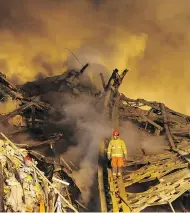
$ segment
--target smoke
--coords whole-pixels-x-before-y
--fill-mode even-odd
[[[66,119],[60,122],[65,124],[65,123],[69,124],[71,123],[75,123],[75,128],[73,133],[76,140],[76,146],[69,146],[68,150],[64,154],[63,156],[67,161],[70,160],[80,169],[73,172],[73,177],[78,187],[81,189],[83,198],[86,203],[88,203],[92,196],[91,192],[91,188],[94,184],[97,171],[98,160],[99,150],[99,145],[101,141],[105,139],[105,137],[110,137],[111,129],[111,125],[106,121],[101,113],[97,112],[95,107],[93,105],[93,100],[86,96],[80,96],[80,98],[76,100],[72,99],[68,100],[66,106],[65,104],[63,109],[66,114]]]
[[[142,139],[141,146],[143,150],[144,150],[147,155],[155,154],[159,154],[164,152],[167,148],[168,150],[168,142],[165,136],[159,136],[155,137],[153,136],[148,136],[150,137],[146,137],[143,141]]]
[[[190,2],[187,0],[180,1],[176,0],[146,0],[142,1],[134,0],[103,1],[93,0],[58,0],[54,1],[48,0],[20,0],[16,1],[12,0],[7,1],[2,0],[0,4],[0,43],[1,47],[0,54],[0,59],[4,66],[1,71],[6,73],[7,77],[12,78],[15,76],[21,77],[16,82],[21,83],[32,80],[38,76],[40,71],[43,75],[47,75],[60,74],[66,70],[68,63],[65,63],[69,56],[74,57],[66,48],[68,48],[76,54],[80,62],[84,64],[90,57],[93,63],[102,65],[111,72],[116,67],[122,70],[127,67],[131,70],[127,75],[120,90],[125,94],[134,98],[141,97],[151,100],[155,100],[164,102],[170,107],[185,113],[189,113],[189,85],[188,81],[189,77],[189,53],[190,47],[189,42],[190,38],[189,31],[189,16]]]
[[[102,73],[106,82],[107,82],[110,76],[110,72],[108,68],[105,65],[102,60],[100,52],[94,48],[94,49],[91,48],[87,46],[83,46],[85,47],[82,47],[76,52],[77,58],[73,57],[73,55],[69,56],[67,60],[67,68],[70,70],[74,69],[76,70],[80,70],[82,65],[83,67],[87,62],[89,65],[87,69],[86,69],[84,73],[81,77],[81,79],[80,79],[82,83],[90,83],[92,84],[97,87],[97,88],[102,90],[102,84],[100,76],[100,73]]]
[[[59,122],[59,125],[66,126],[72,126],[72,130],[73,134],[72,139],[76,142],[72,145],[68,145],[67,151],[63,153],[63,157],[67,162],[71,160],[75,164],[79,170],[73,172],[73,177],[77,185],[82,191],[82,197],[87,204],[92,197],[92,187],[95,183],[97,171],[98,160],[99,150],[99,146],[100,142],[106,138],[110,138],[112,133],[112,127],[111,123],[106,120],[103,115],[101,111],[99,111],[100,106],[96,106],[93,99],[86,95],[80,95],[79,98],[75,99],[68,96],[63,97],[64,99],[63,107],[62,109],[66,115],[64,119]],[[158,154],[163,152],[165,147],[167,149],[167,143],[164,137],[153,137],[148,136],[144,133],[138,129],[139,128],[130,122],[123,122],[120,129],[121,137],[125,142],[127,146],[129,159],[134,156],[143,155],[142,150],[143,148],[146,154]]]
[[[138,127],[130,122],[123,122],[120,129],[121,133],[121,138],[125,141],[128,151],[128,155],[129,159],[134,156],[139,156],[143,155],[143,150],[147,155],[163,153],[168,147],[168,143],[166,138],[164,137],[166,136],[149,136],[144,132],[143,131],[138,129]]]

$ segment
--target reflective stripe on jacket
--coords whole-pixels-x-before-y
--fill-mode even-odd
[[[124,141],[120,139],[115,139],[117,140],[112,139],[109,143],[107,154],[108,156],[110,155],[112,157],[124,157],[125,154],[127,154],[127,149]]]

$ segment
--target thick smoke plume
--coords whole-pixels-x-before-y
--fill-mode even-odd
[[[73,173],[73,178],[75,179],[76,183],[80,188],[82,192],[83,198],[87,203],[92,197],[91,188],[95,181],[97,170],[99,150],[99,143],[107,137],[110,137],[111,129],[111,125],[106,121],[101,113],[97,112],[95,107],[92,105],[91,98],[84,96],[77,100],[70,100],[66,106],[64,104],[64,110],[66,113],[66,119],[61,122],[68,123],[74,122],[76,127],[74,133],[76,140],[76,146],[70,146],[64,156],[65,160],[72,160],[79,168],[79,170]]]
[[[39,76],[39,72],[43,75],[52,75],[62,73],[67,69],[67,59],[71,54],[67,48],[73,51],[77,56],[80,62],[84,64],[88,58],[89,54],[96,64],[100,64],[104,66],[110,71],[116,67],[122,70],[127,67],[131,70],[128,74],[121,88],[122,92],[131,97],[142,97],[146,99],[162,101],[171,107],[185,113],[189,113],[189,72],[189,49],[190,51],[189,19],[190,1],[186,0],[181,1],[177,0],[146,0],[142,1],[136,0],[122,0],[114,1],[106,0],[102,1],[96,0],[32,0],[8,0],[10,1],[1,0],[0,5],[0,67],[2,72],[6,73],[8,77],[19,83],[30,81]]]

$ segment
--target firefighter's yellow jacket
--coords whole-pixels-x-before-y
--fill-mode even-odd
[[[127,149],[124,141],[120,139],[115,139],[117,140],[112,139],[109,143],[107,153],[108,157],[122,157],[126,156],[127,152]]]

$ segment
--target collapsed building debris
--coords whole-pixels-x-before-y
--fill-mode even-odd
[[[39,97],[31,95],[29,91],[25,91],[21,88],[18,90],[7,81],[4,75],[0,85],[2,87],[2,101],[6,101],[8,97],[18,101],[19,105],[12,111],[6,114],[2,114],[0,117],[0,122],[9,137],[13,138],[23,132],[29,133],[30,130],[36,130],[32,133],[38,132],[36,134],[32,134],[32,138],[37,137],[35,141],[30,140],[25,143],[19,140],[19,143],[16,143],[17,147],[22,148],[20,155],[20,159],[19,163],[23,165],[24,161],[21,157],[23,151],[28,153],[29,157],[39,163],[36,168],[40,177],[41,171],[45,172],[42,179],[47,181],[43,187],[46,200],[41,201],[42,210],[53,212],[56,211],[78,211],[79,209],[88,210],[80,200],[81,198],[81,191],[76,185],[72,177],[72,172],[78,169],[71,161],[66,162],[62,156],[60,158],[56,155],[55,150],[56,143],[63,135],[60,131],[44,133],[43,130],[44,125],[48,125],[51,122],[49,118],[54,119],[58,114],[59,120],[63,115],[46,102],[41,101]],[[38,211],[35,209],[27,209],[25,201],[21,202],[21,197],[19,201],[21,206],[19,207],[12,205],[10,208],[10,205],[6,206],[10,201],[4,200],[5,211],[9,211],[8,206],[11,211]],[[50,157],[47,157],[47,150],[44,154],[44,148],[45,146],[52,150],[54,156]],[[87,63],[79,72],[74,73],[75,78],[78,78],[84,71],[88,65]],[[54,189],[52,183],[59,186],[55,194]],[[58,91],[63,82],[57,78],[59,84]],[[68,72],[68,78],[74,76],[69,73]],[[8,149],[5,147],[1,154]],[[35,198],[31,202],[35,201],[35,205],[40,206],[36,204]],[[42,153],[38,150],[42,148]],[[48,201],[48,197],[53,198]],[[12,199],[8,194],[9,200]],[[34,192],[36,190],[33,186]],[[20,178],[16,181],[19,182]],[[57,193],[60,195],[57,197]],[[64,83],[66,84],[65,78]],[[38,179],[41,181],[39,176]]]
[[[1,100],[6,101],[8,96],[19,101],[19,106],[14,111],[0,115],[0,123],[7,127],[14,127],[5,133],[11,139],[22,132],[28,132],[33,129],[38,133],[31,135],[37,137],[36,141],[31,141],[27,143],[20,141],[16,144],[20,151],[18,153],[14,152],[13,158],[18,157],[18,161],[19,165],[27,167],[24,162],[24,156],[20,153],[22,148],[33,160],[38,162],[37,166],[31,168],[37,168],[37,174],[40,184],[44,181],[41,192],[45,198],[37,201],[34,206],[39,209],[41,203],[41,210],[50,211],[61,211],[60,205],[64,204],[64,208],[65,211],[69,209],[74,211],[82,208],[83,211],[88,209],[79,200],[81,192],[72,177],[72,172],[78,170],[78,166],[73,164],[73,162],[65,160],[62,155],[58,155],[55,149],[56,145],[60,139],[64,137],[64,133],[58,129],[57,132],[45,131],[45,127],[50,124],[53,119],[58,120],[64,117],[64,113],[51,104],[55,100],[46,100],[45,94],[48,94],[53,91],[57,94],[66,93],[77,98],[81,94],[85,93],[94,98],[95,103],[104,100],[104,110],[105,114],[113,123],[114,127],[118,127],[123,122],[130,121],[138,126],[139,131],[143,132],[148,136],[166,136],[168,143],[168,147],[159,155],[146,153],[146,149],[142,150],[141,156],[130,156],[125,169],[122,181],[120,179],[117,183],[113,180],[105,157],[101,158],[102,173],[97,174],[105,181],[98,184],[102,192],[107,195],[105,199],[100,192],[100,199],[104,200],[104,210],[101,211],[120,211],[118,210],[142,211],[149,206],[160,206],[167,204],[173,208],[170,204],[178,198],[181,198],[181,206],[186,207],[183,197],[190,188],[189,181],[190,120],[188,116],[181,114],[170,109],[162,103],[148,101],[141,99],[133,100],[118,92],[119,87],[128,71],[126,70],[119,76],[117,68],[107,83],[102,73],[98,73],[102,84],[102,88],[97,88],[93,85],[84,83],[82,77],[88,65],[87,63],[80,71],[73,70],[59,76],[49,77],[33,82],[26,83],[18,88],[13,85],[2,75],[0,76]],[[61,189],[58,190],[61,196],[57,198],[52,190],[53,186],[49,181],[53,181],[64,187],[63,194]],[[21,207],[11,206],[11,210],[16,211],[26,209],[26,205],[22,199],[18,197]],[[131,189],[136,184],[143,185],[143,192],[134,193]],[[42,148],[46,147],[50,148],[53,154],[50,158],[46,153],[38,151]],[[17,184],[19,189],[23,194],[23,189],[17,176],[13,177]],[[6,209],[10,208],[10,197],[7,195],[4,205]],[[11,154],[9,158],[5,155],[6,160],[13,165]],[[2,169],[7,171],[10,167],[7,168],[8,164],[3,164]],[[2,155],[8,151],[2,146]],[[105,141],[103,152],[105,152],[107,143]],[[1,209],[3,207],[2,200],[0,200]],[[6,144],[8,140],[4,140],[1,142]],[[43,179],[40,171],[44,171]],[[55,206],[55,199],[58,200]],[[14,170],[10,170],[12,175]],[[67,201],[64,203],[63,198]],[[133,171],[129,170],[133,167]]]
[[[2,139],[1,140],[1,163],[3,172],[4,188],[4,194],[3,196],[5,201],[4,204],[5,211],[12,211],[16,212],[21,211],[27,211],[29,212],[38,211],[42,212],[47,211],[53,212],[57,209],[58,212],[67,211],[73,210],[71,211],[78,212],[72,205],[65,197],[69,193],[66,189],[69,184],[66,182],[54,177],[52,179],[53,183],[48,180],[40,170],[36,166],[37,162],[31,159],[28,155],[27,150],[20,150],[1,132]],[[54,193],[51,200],[48,197],[48,193],[50,198],[50,194]],[[52,200],[53,198],[56,201],[55,206]],[[63,190],[64,194],[60,192]]]
[[[100,177],[104,172],[108,177],[108,182],[107,182],[101,178],[99,181],[105,181],[104,187],[100,186],[100,194],[102,211],[111,211],[116,212],[120,211],[129,212],[136,212],[142,211],[152,206],[160,206],[168,204],[174,213],[175,211],[172,204],[176,199],[181,197],[181,201],[180,205],[175,204],[175,208],[180,211],[185,209],[183,199],[183,197],[190,188],[189,182],[190,178],[189,167],[189,155],[190,157],[189,148],[190,141],[189,132],[189,116],[174,111],[165,106],[163,103],[151,102],[141,99],[134,100],[126,97],[122,94],[118,93],[117,87],[111,86],[107,93],[105,100],[105,111],[108,118],[113,121],[114,128],[118,129],[122,122],[130,121],[137,125],[140,130],[147,133],[147,135],[162,136],[166,136],[168,143],[168,149],[165,149],[162,154],[157,154],[151,155],[142,149],[142,154],[138,156],[128,156],[128,161],[125,168],[122,179],[114,180],[109,167],[105,168],[106,163],[100,161],[100,168],[103,164],[103,170],[99,169]],[[108,186],[112,192],[102,195],[102,188],[105,193]],[[108,145],[105,139],[105,150]],[[140,192],[136,189],[140,187]],[[180,206],[183,206],[182,210]]]

